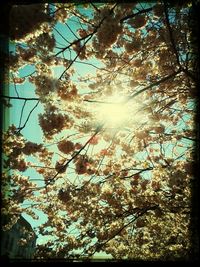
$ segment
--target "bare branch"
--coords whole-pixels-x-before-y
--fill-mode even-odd
[[[130,14],[126,16],[120,20],[120,23],[122,23],[127,20],[141,14],[146,13],[152,10],[154,8],[149,8],[141,10],[136,13]]]
[[[38,105],[40,102],[39,100],[29,113],[29,115],[28,115],[26,120],[23,126],[20,127],[18,132],[19,132],[24,128],[25,128],[26,125],[32,113]]]
[[[40,99],[38,98],[30,98],[20,97],[8,96],[4,95],[0,95],[0,97],[10,99],[24,100],[29,101],[29,100],[32,101],[37,101]]]
[[[128,101],[137,96],[143,92],[148,90],[149,89],[162,83],[168,80],[169,80],[174,77],[178,74],[181,73],[182,70],[180,68],[179,70],[161,79],[154,83],[153,83],[150,85],[140,90],[132,95],[128,97],[127,101]]]
[[[101,130],[103,128],[103,124],[99,126],[95,131],[95,132],[83,146],[72,156],[70,160],[69,160],[64,164],[63,165],[57,173],[50,179],[49,180],[47,184],[51,184],[53,180],[57,177],[59,173],[61,173],[64,169],[68,167],[68,166],[73,160],[74,159],[81,153],[81,151],[85,149],[85,148],[91,141]]]
[[[26,103],[27,100],[24,100],[24,104],[23,104],[20,116],[19,127],[18,128],[22,127],[21,126],[21,124],[23,113]]]

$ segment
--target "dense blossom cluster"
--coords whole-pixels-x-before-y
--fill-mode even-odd
[[[41,151],[42,147],[42,144],[38,144],[28,141],[27,143],[26,141],[24,148],[23,146],[22,152],[27,155],[35,154],[37,152]]]
[[[71,125],[71,121],[69,120],[69,116],[67,115],[58,114],[54,112],[47,112],[47,113],[39,115],[39,123],[43,131],[45,136],[51,138],[52,136],[53,135],[60,132],[65,128],[69,128]]]
[[[97,34],[98,41],[99,45],[104,47],[104,49],[109,47],[114,43],[116,42],[118,36],[121,32],[122,31],[122,27],[117,19],[111,15],[108,14],[106,18],[101,25],[99,30]]]
[[[71,152],[75,149],[75,147],[74,143],[68,140],[64,140],[60,142],[59,141],[58,148],[59,150],[64,153],[67,154]]]
[[[51,78],[46,75],[42,74],[43,75],[39,75],[36,77],[31,77],[29,78],[30,82],[34,83],[36,87],[36,94],[42,97],[44,97],[51,93],[52,92],[56,91],[57,80]],[[45,64],[43,69],[41,65],[40,68],[41,71],[44,70],[45,66]]]
[[[19,40],[23,38],[28,34],[26,33],[32,33],[38,29],[42,23],[47,22],[49,22],[53,19],[46,13],[45,8],[45,7],[42,3],[38,5],[16,5],[12,7],[10,14],[11,27],[10,28],[10,35],[11,39],[15,40]]]
[[[77,89],[75,85],[72,85],[70,88],[69,84],[65,83],[58,85],[57,88],[57,92],[59,97],[63,100],[68,101],[72,101],[77,95]]]

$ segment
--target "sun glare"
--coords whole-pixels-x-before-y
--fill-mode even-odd
[[[105,104],[100,108],[99,113],[100,120],[104,121],[111,126],[116,127],[114,126],[119,126],[125,123],[126,120],[127,122],[128,116],[128,112],[126,107],[122,104]]]
[[[107,128],[111,128],[127,126],[130,122],[137,121],[137,117],[139,120],[139,114],[136,116],[138,109],[138,105],[132,103],[134,102],[130,101],[132,102],[126,102],[124,97],[123,97],[119,95],[115,95],[108,98],[107,97],[105,101],[102,101],[102,103],[98,103],[95,108],[95,116],[97,121],[101,123],[101,122],[105,123]]]

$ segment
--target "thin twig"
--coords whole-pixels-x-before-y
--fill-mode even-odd
[[[10,99],[25,100],[35,101],[39,101],[39,98],[30,98],[20,97],[8,96],[4,95],[0,95],[0,97]]]
[[[15,77],[14,77],[13,73],[11,73],[13,80],[15,91],[17,95],[17,97],[19,97],[18,90],[17,92],[16,84],[14,80]]]
[[[120,20],[120,23],[123,23],[124,21],[134,17],[141,14],[146,13],[152,10],[154,8],[149,8],[141,10],[136,13],[130,14],[126,16]]]
[[[38,105],[40,101],[39,100],[36,104],[29,113],[29,114],[23,126],[19,128],[19,132],[18,130],[19,133],[23,128],[25,128],[26,125],[31,115],[34,110]]]
[[[21,112],[20,116],[19,127],[18,128],[22,127],[21,126],[21,123],[24,110],[27,100],[24,100],[24,102]]]
[[[81,151],[85,149],[85,148],[98,133],[102,130],[103,126],[103,124],[98,127],[97,128],[95,132],[89,139],[75,154],[64,164],[63,165],[52,178],[50,178],[47,184],[47,185],[52,183],[52,182],[59,174],[60,173],[65,169],[66,169],[71,162],[81,153]]]

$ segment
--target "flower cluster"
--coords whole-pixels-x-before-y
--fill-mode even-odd
[[[46,51],[49,55],[49,52],[52,52],[55,46],[55,40],[54,35],[47,32],[44,32],[40,34],[35,40],[35,49],[40,50],[41,53],[46,53]]]
[[[21,134],[17,135],[16,133],[17,131],[16,126],[12,125],[8,127],[8,129],[3,135],[3,151],[5,154],[7,156],[16,158],[17,156],[21,154],[21,150],[24,146],[24,143],[25,141]]]
[[[98,136],[94,136],[90,141],[89,143],[93,145],[97,145],[99,141],[99,137]]]
[[[45,22],[50,22],[52,19],[49,15],[45,13],[45,5],[43,4],[36,4],[38,5],[32,4],[34,5],[18,5],[12,6],[12,8],[10,14],[10,22],[11,20],[10,27],[10,35],[11,39],[19,40],[23,38],[28,34],[33,32],[37,30],[40,25]]]
[[[134,38],[131,42],[127,42],[124,44],[126,52],[129,53],[138,52],[140,50],[141,44],[141,40],[138,38]]]
[[[13,80],[14,83],[17,84],[23,84],[25,82],[25,78],[21,77],[14,77]]]
[[[113,188],[111,187],[112,186],[106,183],[102,186],[102,194],[105,195],[109,195],[113,193]]]
[[[16,169],[21,172],[22,172],[26,171],[28,167],[26,162],[23,158],[19,157],[15,159],[13,158],[11,162],[10,160],[10,168],[15,169]]]
[[[55,4],[56,10],[56,11],[54,15],[55,20],[62,23],[65,23],[66,19],[70,17],[70,12],[68,12],[68,9],[73,10],[73,4],[70,8],[68,7],[67,9],[68,3],[57,3]]]
[[[48,113],[40,114],[39,115],[39,123],[42,129],[45,136],[45,137],[50,138],[52,138],[52,134],[53,135],[60,132],[65,128],[67,128],[71,127],[71,122],[68,115],[63,115],[58,113],[50,112],[52,113],[46,112]]]
[[[77,95],[77,89],[75,85],[73,84],[59,83],[57,87],[57,93],[59,97],[63,100],[70,101],[74,100],[74,99]]]
[[[67,154],[71,152],[75,149],[75,147],[74,143],[68,140],[64,140],[60,142],[59,141],[58,148],[62,153],[63,153]]]
[[[76,169],[75,167],[75,169],[77,174],[81,174],[79,175],[87,173],[88,159],[85,157],[81,155],[80,155],[78,159],[75,164]]]
[[[71,200],[71,198],[70,189],[65,190],[61,189],[60,189],[58,193],[58,199],[62,201],[64,203],[66,203]]]
[[[86,54],[86,45],[84,44],[82,45],[80,41],[78,41],[74,43],[73,47],[74,51],[78,54],[80,59],[82,60],[87,59]]]
[[[122,27],[117,19],[111,15],[107,17],[106,17],[101,25],[101,26],[97,33],[97,41],[101,49],[109,48],[110,46],[116,42],[118,36],[122,31]]]
[[[78,33],[82,39],[83,38],[86,37],[88,33],[87,32],[85,29],[80,29],[79,28]]]
[[[135,137],[136,137],[141,140],[147,138],[148,136],[148,132],[146,131],[138,131],[137,133],[136,131]]]
[[[55,170],[60,173],[64,173],[66,170],[67,166],[65,164],[64,166],[64,161],[63,160],[61,161],[57,161],[55,165]]]
[[[42,147],[42,146],[41,144],[37,144],[29,141],[27,143],[26,141],[24,148],[23,146],[22,152],[27,155],[30,155],[35,153],[41,151]]]
[[[128,20],[128,22],[132,27],[137,28],[135,29],[141,28],[145,26],[147,22],[145,15],[136,15],[136,16]]]
[[[43,100],[43,98],[47,97],[51,92],[55,92],[56,90],[58,81],[57,80],[52,78],[47,75],[42,74],[35,77],[29,77],[29,81],[35,84],[36,88],[35,93],[41,97],[41,100]],[[42,68],[40,68],[41,70],[42,72]]]
[[[36,63],[37,59],[37,53],[36,49],[32,47],[30,48],[24,48],[20,46],[19,45],[16,49],[16,52],[19,57],[19,61],[20,61],[28,63]]]

